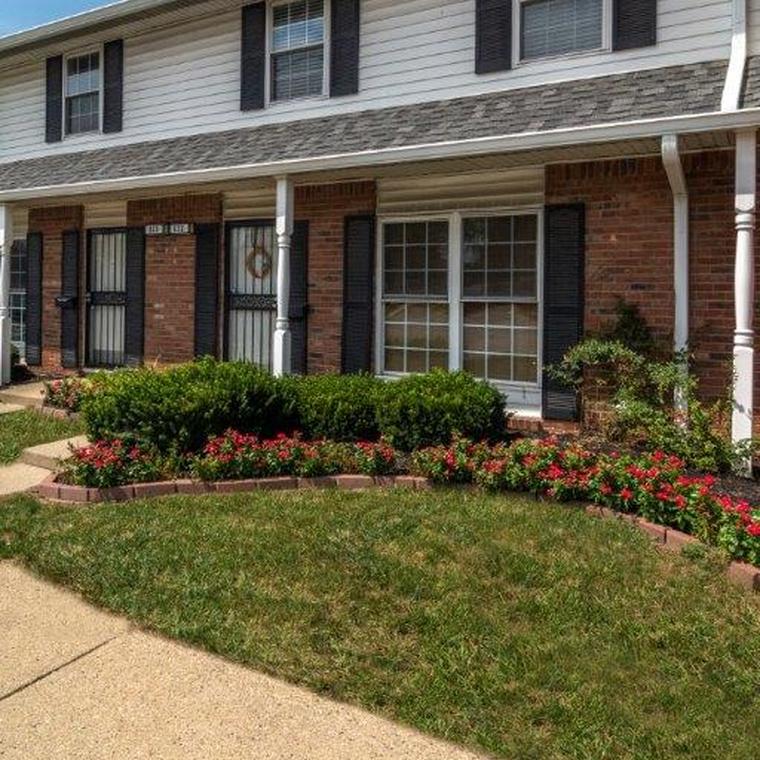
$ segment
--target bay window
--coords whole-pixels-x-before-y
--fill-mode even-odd
[[[540,268],[540,225],[537,211],[519,213],[452,214],[443,219],[388,221],[381,224],[380,238],[380,326],[378,363],[383,374],[424,372],[436,367],[464,370],[500,385],[539,385]]]

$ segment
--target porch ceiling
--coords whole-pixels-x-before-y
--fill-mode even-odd
[[[494,168],[494,154],[515,152],[515,156],[499,158],[505,166],[591,158],[606,155],[638,155],[656,152],[657,131],[668,130],[667,119],[715,115],[719,108],[727,62],[716,61],[442,101],[184,137],[0,164],[0,200],[45,195],[97,192],[101,189],[125,189],[232,178],[264,177],[287,172],[300,176],[318,169],[354,176],[390,172],[411,170],[399,164],[414,161],[418,172],[421,158],[455,155],[466,166],[478,164]],[[645,125],[635,139],[614,139],[626,125]],[[760,64],[751,64],[748,99],[755,101],[755,79],[760,80]],[[715,138],[693,135],[693,139],[710,141]]]

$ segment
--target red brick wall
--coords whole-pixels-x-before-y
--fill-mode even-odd
[[[375,182],[358,182],[329,185],[296,188],[295,212],[296,220],[309,220],[309,252],[308,273],[310,310],[308,329],[308,372],[314,374],[340,371],[343,307],[344,219],[348,216],[374,213],[376,204]]]
[[[46,372],[59,372],[61,368],[60,344],[61,332],[60,312],[55,302],[61,291],[62,236],[65,231],[82,228],[83,207],[79,205],[66,206],[31,209],[29,213],[29,231],[43,233],[42,338],[42,369]]]
[[[196,239],[194,235],[150,236],[146,238],[145,345],[145,361],[169,364],[192,360],[194,356],[195,251]],[[163,223],[216,223],[222,220],[222,203],[220,195],[190,195],[165,198],[140,200],[128,202],[128,226],[140,226]]]
[[[585,322],[587,332],[595,332],[615,322],[614,306],[618,296],[638,305],[658,338],[671,342],[673,325],[673,228],[672,195],[660,158],[585,163],[547,167],[547,203],[585,202],[587,218],[586,309]],[[723,397],[730,384],[734,317],[734,151],[715,151],[685,156],[684,163],[690,194],[690,340],[703,395],[708,398]],[[756,387],[760,387],[760,371],[756,371]]]

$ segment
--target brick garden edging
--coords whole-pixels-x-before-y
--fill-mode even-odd
[[[40,497],[48,500],[76,504],[91,504],[127,501],[180,494],[185,495],[203,495],[213,493],[247,493],[257,491],[284,491],[326,489],[335,488],[341,490],[364,490],[372,488],[399,487],[420,490],[432,489],[432,484],[425,478],[409,476],[383,476],[343,475],[314,478],[278,477],[209,483],[185,479],[137,484],[104,489],[68,485],[58,482],[58,475],[53,473],[38,487],[37,492]]]
[[[415,490],[430,490],[435,487],[429,479],[412,476],[383,476],[343,475],[314,478],[279,477],[209,483],[189,480],[181,480],[147,483],[103,489],[67,485],[57,482],[58,474],[52,473],[37,489],[37,495],[46,500],[81,505],[120,502],[174,495],[193,495],[245,493],[260,491],[286,491],[328,489],[356,491],[378,488],[400,487]],[[599,518],[623,520],[647,533],[658,546],[666,550],[680,553],[684,546],[702,544],[699,540],[688,534],[649,522],[634,515],[619,512],[595,505],[585,507],[588,514]],[[760,592],[760,569],[745,563],[731,561],[726,570],[729,580],[751,591]]]
[[[693,536],[674,529],[649,522],[634,515],[619,512],[595,505],[586,506],[586,513],[600,518],[622,520],[635,526],[640,530],[648,534],[658,546],[668,551],[679,553],[686,545],[705,545]],[[760,569],[749,564],[736,561],[731,561],[726,570],[730,580],[750,591],[760,592]]]

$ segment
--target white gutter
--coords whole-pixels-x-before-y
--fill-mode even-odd
[[[0,54],[11,52],[17,48],[43,43],[48,40],[63,35],[83,31],[93,26],[117,20],[132,14],[148,11],[176,2],[176,0],[119,0],[94,9],[76,14],[35,27],[8,35],[0,37]]]
[[[0,386],[9,384],[11,380],[11,328],[10,305],[10,283],[11,249],[13,242],[12,216],[10,207],[6,205],[0,205]]]
[[[679,362],[684,376],[688,376],[689,314],[689,200],[688,189],[679,149],[679,140],[677,134],[665,134],[662,139],[662,158],[673,196],[674,242],[674,351]],[[683,411],[687,410],[687,400],[683,389],[676,389],[675,406]]]
[[[0,192],[0,202],[28,200],[50,197],[121,191],[195,183],[204,183],[346,169],[353,169],[409,162],[516,152],[530,150],[608,142],[618,140],[650,138],[659,140],[663,133],[695,133],[760,126],[760,107],[727,113],[719,112],[611,123],[602,125],[566,128],[389,148],[349,153],[341,153],[318,157],[265,162],[122,178],[30,187]],[[77,154],[73,153],[67,158],[75,162]]]
[[[730,58],[721,104],[721,110],[725,112],[739,109],[740,105],[747,58],[747,0],[733,0],[733,26]]]

